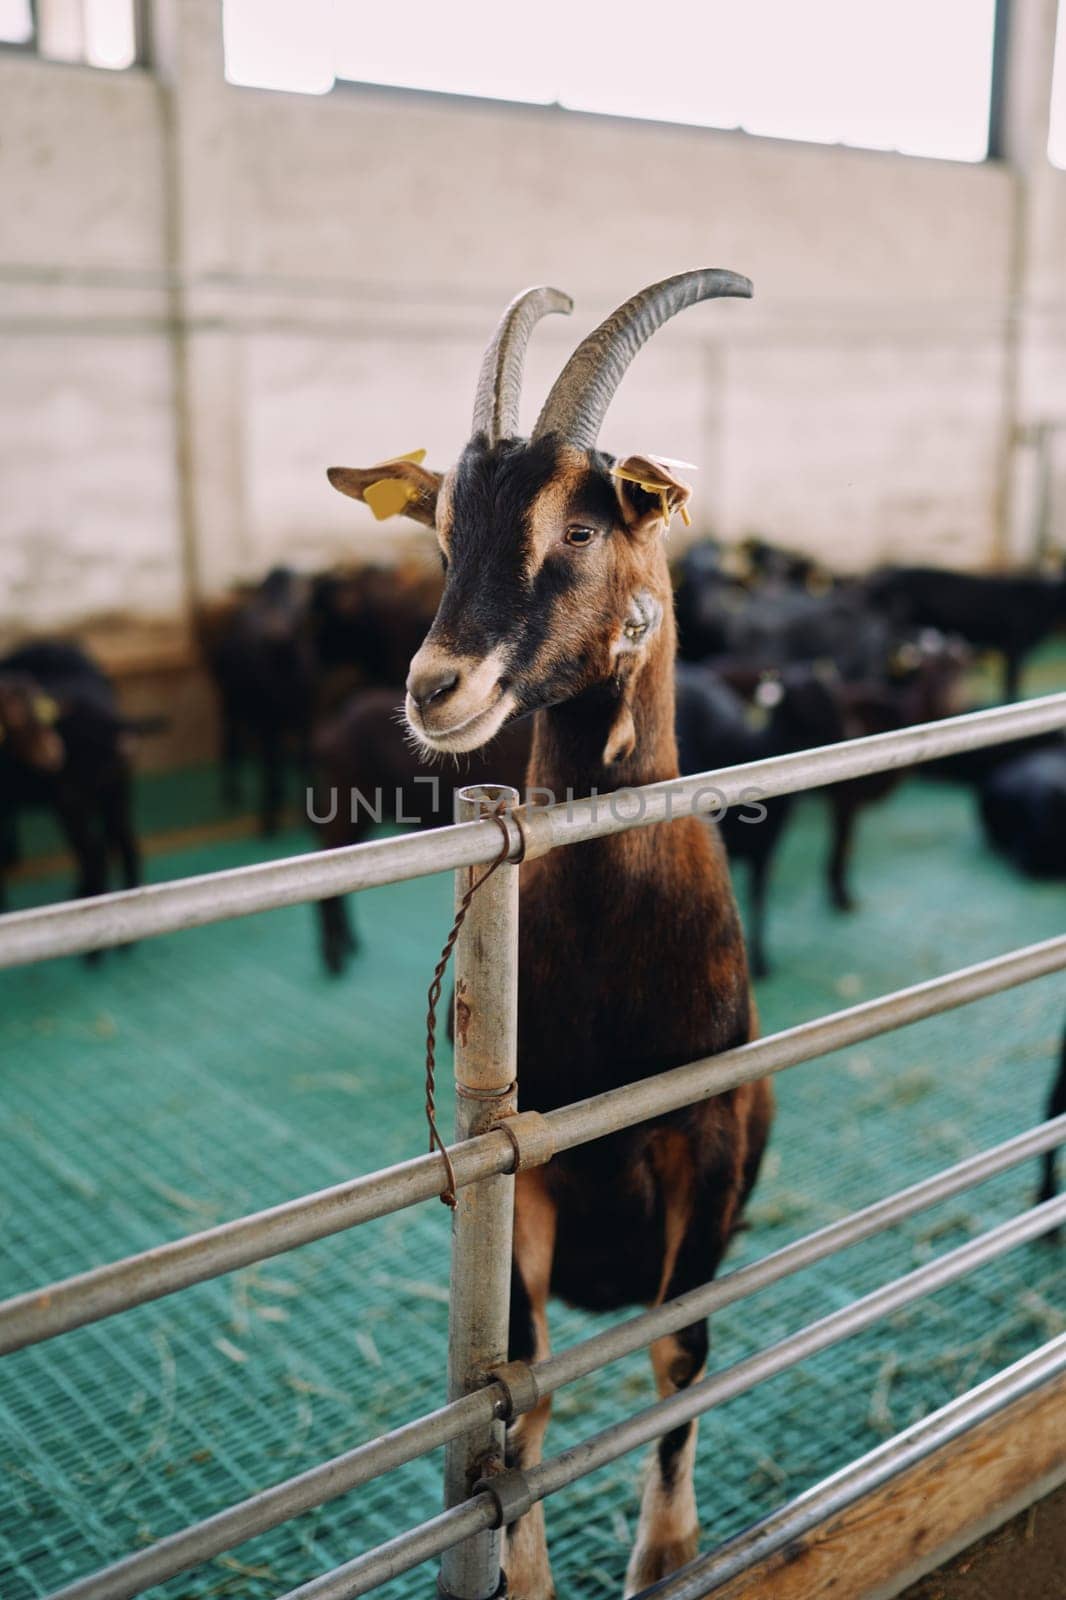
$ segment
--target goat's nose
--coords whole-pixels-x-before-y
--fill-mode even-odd
[[[417,670],[413,668],[407,680],[406,690],[421,711],[430,705],[441,701],[453,692],[459,683],[459,672],[452,666],[437,666]]]

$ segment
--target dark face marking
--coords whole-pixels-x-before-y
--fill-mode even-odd
[[[445,591],[431,634],[435,641],[464,655],[486,655],[511,633],[515,616],[525,608],[528,598],[529,508],[557,471],[556,443],[549,439],[531,445],[507,440],[488,450],[478,438],[468,444],[448,482],[444,505],[438,508],[438,534],[448,563]]]

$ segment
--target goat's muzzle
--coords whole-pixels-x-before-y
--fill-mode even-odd
[[[496,734],[515,708],[515,700],[503,677],[503,663],[495,651],[480,659],[457,655],[428,640],[414,657],[408,678],[405,711],[408,725],[419,741],[433,750],[448,753],[459,753],[480,748]]]

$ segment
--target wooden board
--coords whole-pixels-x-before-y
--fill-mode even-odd
[[[816,1530],[711,1592],[717,1600],[887,1600],[1066,1480],[1066,1375],[1059,1376],[826,1522]]]
[[[1063,1600],[1066,1571],[1066,1484],[1028,1507],[905,1590],[899,1600],[994,1600],[998,1597],[1024,1596],[1026,1600]]]

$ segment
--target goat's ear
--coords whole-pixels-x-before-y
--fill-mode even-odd
[[[691,486],[679,476],[679,470],[689,465],[648,455],[630,455],[615,464],[611,471],[626,525],[633,534],[668,530],[672,515],[679,513],[687,526],[691,522],[686,508],[692,492]]]
[[[434,527],[437,497],[443,475],[425,468],[421,464],[425,451],[416,451],[407,456],[384,462],[368,468],[331,467],[326,475],[334,488],[367,504],[378,521],[401,513],[428,527]]]

